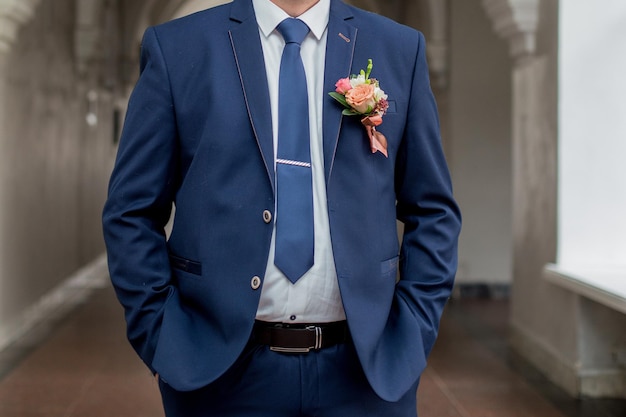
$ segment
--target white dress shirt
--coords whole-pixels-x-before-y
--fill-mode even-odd
[[[274,264],[275,240],[275,227],[257,315],[258,320],[274,322],[301,323],[320,323],[344,320],[345,316],[338,285],[331,243],[327,206],[323,152],[322,121],[324,69],[327,30],[330,8],[330,0],[321,0],[299,18],[309,26],[310,32],[301,45],[301,55],[306,72],[308,92],[313,190],[315,246],[313,267],[293,285]],[[259,28],[267,75],[271,107],[275,160],[278,140],[278,89],[280,64],[284,43],[282,36],[276,30],[277,25],[290,16],[269,0],[252,0]]]

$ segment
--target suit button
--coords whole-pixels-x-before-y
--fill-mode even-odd
[[[272,214],[269,210],[265,210],[263,213],[263,219],[266,224],[269,224],[272,220]]]
[[[259,289],[261,285],[261,281],[260,277],[256,276],[254,276],[251,281],[251,287],[254,291],[255,290]]]

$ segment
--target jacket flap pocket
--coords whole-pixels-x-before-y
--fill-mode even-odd
[[[202,275],[202,267],[201,263],[180,257],[171,254],[169,255],[170,263],[171,267],[177,269],[193,274],[198,275]]]

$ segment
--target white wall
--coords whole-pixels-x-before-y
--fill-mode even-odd
[[[512,278],[511,185],[511,65],[506,42],[497,37],[479,0],[452,0],[450,22],[451,55],[449,97],[449,158],[456,195],[463,214],[463,229],[460,241],[457,283],[510,283]]]
[[[558,263],[565,266],[581,267],[626,267],[626,2],[619,0],[590,1],[586,0],[561,1],[559,92],[560,111],[559,116],[559,202]]]

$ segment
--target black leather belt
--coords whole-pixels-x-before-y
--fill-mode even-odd
[[[348,327],[346,321],[316,324],[298,324],[276,323],[256,321],[253,330],[253,337],[255,342],[261,344],[270,346],[270,350],[283,353],[307,353],[313,350],[317,350],[332,346],[341,343],[347,342],[350,338]]]

